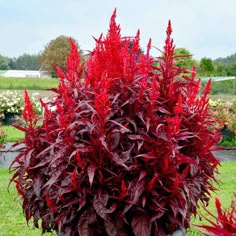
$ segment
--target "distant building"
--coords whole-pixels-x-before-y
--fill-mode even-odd
[[[46,71],[40,71],[42,70],[37,71],[31,70],[4,70],[6,71],[1,70],[0,73],[0,77],[4,77],[9,78],[13,77],[16,78],[51,78],[51,73]]]

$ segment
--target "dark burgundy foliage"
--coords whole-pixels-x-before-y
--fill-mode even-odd
[[[210,211],[205,208],[206,213],[207,211],[208,216],[211,216],[215,221],[208,219],[209,218],[203,217],[211,224],[209,225],[196,226],[198,227],[205,230],[201,232],[207,236],[235,236],[236,234],[236,201],[233,199],[231,204],[231,208],[222,210],[221,204],[218,198],[215,199],[215,204],[217,211],[217,216],[214,216]],[[236,193],[234,193],[234,198],[236,197]]]
[[[163,55],[159,58],[155,59],[150,56],[151,40],[148,44],[146,53],[141,53],[139,42],[139,30],[135,37],[121,37],[119,25],[115,22],[116,12],[113,13],[107,35],[96,40],[96,47],[90,54],[87,62],[82,66],[75,45],[71,40],[71,53],[67,60],[67,71],[56,68],[60,81],[59,88],[53,91],[57,93],[55,101],[44,104],[45,114],[39,126],[26,92],[23,116],[27,124],[24,151],[15,160],[11,169],[15,172],[11,180],[16,183],[16,187],[23,200],[23,209],[27,222],[32,217],[35,226],[39,227],[40,221],[43,232],[55,230],[61,235],[98,236],[125,236],[158,236],[173,232],[178,228],[188,228],[190,216],[196,212],[199,200],[207,204],[210,194],[214,188],[211,182],[215,180],[214,174],[219,163],[212,154],[212,149],[218,142],[218,133],[208,111],[208,101],[209,83],[202,97],[198,97],[200,81],[195,79],[195,71],[190,71],[175,66],[174,47],[171,37],[171,25],[169,21]],[[55,112],[49,107],[56,107]]]

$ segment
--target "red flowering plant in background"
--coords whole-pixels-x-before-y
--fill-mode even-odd
[[[35,226],[39,227],[40,221],[43,232],[55,230],[60,235],[77,235],[81,236],[96,235],[125,235],[134,236],[164,235],[181,228],[188,228],[191,214],[196,214],[198,201],[208,202],[211,190],[215,190],[211,182],[216,181],[214,174],[219,163],[212,154],[212,147],[217,144],[219,136],[208,110],[208,95],[210,88],[209,82],[202,97],[198,96],[200,80],[195,81],[195,72],[176,67],[173,41],[170,36],[172,31],[170,21],[162,57],[155,59],[150,56],[151,40],[148,44],[146,53],[140,53],[139,30],[135,37],[121,37],[119,25],[115,23],[116,11],[111,18],[110,25],[107,35],[96,39],[96,47],[90,54],[87,62],[81,65],[75,44],[71,40],[71,52],[67,60],[67,70],[56,68],[60,81],[58,89],[52,91],[58,93],[54,101],[42,104],[45,110],[42,125],[38,124],[26,92],[23,116],[27,125],[25,129],[26,135],[22,152],[14,161],[11,168],[14,173],[12,178],[23,201],[23,209],[27,222],[32,217]],[[57,110],[52,110],[49,106],[54,106]]]
[[[236,201],[233,199],[231,203],[231,208],[222,210],[221,204],[219,199],[217,197],[215,200],[215,204],[217,211],[217,216],[214,215],[209,211],[205,208],[206,213],[207,211],[208,216],[212,217],[215,221],[215,222],[212,220],[208,218],[204,217],[210,224],[211,225],[202,225],[196,226],[199,228],[204,229],[200,232],[207,236],[232,236],[236,235]],[[234,198],[236,197],[236,193],[234,193]]]

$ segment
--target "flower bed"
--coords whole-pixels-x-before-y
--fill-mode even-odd
[[[22,111],[24,106],[24,101],[22,96],[18,93],[15,91],[7,91],[0,94],[0,113],[4,114],[9,113],[21,114]]]
[[[211,100],[209,101],[210,109],[211,113],[215,119],[215,121],[217,125],[221,130],[223,140],[222,141],[226,143],[228,143],[224,141],[231,140],[232,144],[236,143],[235,142],[236,136],[236,99],[230,102],[227,102],[219,99],[217,100]]]
[[[20,116],[24,107],[24,97],[16,91],[12,91],[8,90],[3,92],[0,94],[0,119],[2,120],[8,125],[13,123],[16,116]],[[32,96],[31,99],[34,109],[37,115],[42,113],[42,107],[38,97],[36,96]],[[10,118],[13,121],[9,121]],[[8,120],[8,116],[10,116]]]

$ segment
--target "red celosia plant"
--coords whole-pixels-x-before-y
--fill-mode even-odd
[[[204,229],[203,234],[207,236],[235,236],[236,234],[236,201],[232,200],[231,204],[231,208],[229,209],[222,210],[221,205],[221,204],[218,198],[215,199],[215,204],[217,211],[217,216],[214,216],[206,207],[205,210],[208,215],[215,219],[215,222],[205,217],[204,218],[212,225],[208,225],[196,226],[203,229]],[[234,197],[236,197],[236,193],[235,192]]]
[[[139,30],[135,37],[121,37],[119,25],[115,23],[116,11],[111,18],[109,31],[106,36],[96,39],[96,47],[90,54],[87,63],[81,65],[75,44],[71,41],[71,53],[67,60],[67,70],[56,68],[60,81],[59,88],[53,91],[57,93],[55,100],[46,104],[42,102],[45,110],[42,124],[38,124],[26,92],[23,115],[26,122],[25,147],[13,163],[12,169],[14,173],[12,180],[16,183],[16,187],[23,200],[23,208],[27,222],[32,217],[37,228],[42,221],[42,232],[56,230],[59,235],[77,235],[81,236],[96,235],[125,235],[134,236],[164,235],[172,232],[179,228],[188,228],[190,216],[196,212],[199,200],[208,203],[210,191],[214,189],[210,181],[215,180],[214,173],[218,164],[212,153],[212,147],[218,143],[218,134],[208,110],[208,94],[210,89],[208,84],[202,96],[198,97],[200,80],[195,81],[195,73],[175,66],[174,47],[171,37],[172,28],[169,21],[163,55],[155,60],[150,56],[151,40],[148,44],[146,53],[142,53],[139,44]],[[52,106],[56,107],[55,111],[49,108]]]

